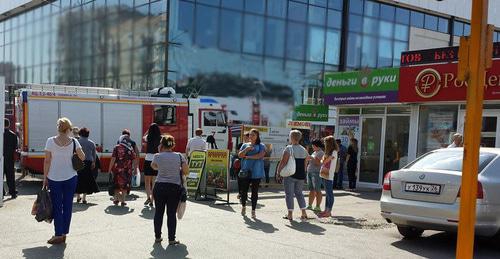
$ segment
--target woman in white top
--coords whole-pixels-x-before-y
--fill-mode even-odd
[[[325,153],[322,160],[322,167],[320,173],[320,175],[323,181],[323,185],[325,186],[326,199],[325,204],[325,210],[318,215],[320,217],[332,217],[331,213],[333,206],[334,201],[333,184],[333,180],[337,164],[338,156],[338,147],[335,139],[332,135],[324,138]]]
[[[72,125],[69,119],[65,118],[60,118],[57,122],[58,135],[53,137],[48,138],[45,148],[44,173],[43,188],[49,187],[52,202],[55,234],[52,238],[47,241],[50,244],[58,244],[66,242],[66,236],[69,232],[72,212],[72,202],[77,183],[77,172],[73,169],[72,162],[72,158],[74,151],[83,162],[85,155],[78,141],[72,138]]]

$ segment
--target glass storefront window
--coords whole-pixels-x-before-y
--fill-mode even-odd
[[[350,0],[349,3],[349,12],[352,13],[359,14],[363,14],[363,0]]]
[[[267,12],[269,16],[277,17],[282,18],[286,17],[287,4],[287,0],[267,0]],[[233,1],[231,0],[226,0],[229,1]]]
[[[341,115],[355,115],[360,114],[360,108],[338,108],[338,114]]]
[[[324,25],[325,23],[326,13],[326,9],[321,7],[311,6],[309,8],[309,23],[317,25]]]
[[[409,23],[410,15],[410,11],[406,9],[400,8],[396,8],[396,22],[403,24],[404,24],[408,25]]]
[[[323,62],[324,55],[325,53],[324,49],[325,35],[325,31],[323,28],[319,27],[310,27],[309,35],[308,40],[307,57],[308,61],[319,62]]]
[[[378,46],[377,42],[377,38],[369,36],[364,36],[363,38],[362,47],[361,62],[361,66],[375,68],[377,65],[377,50]]]
[[[397,67],[398,66],[400,65],[401,57],[401,52],[403,52],[407,50],[408,48],[408,44],[407,42],[403,42],[395,41],[394,43],[394,47],[393,52],[394,50],[393,57],[393,66]]]
[[[332,10],[328,10],[327,26],[340,29],[342,24],[342,13],[338,11]]]
[[[247,53],[256,54],[263,54],[264,36],[264,18],[261,16],[246,14],[244,21],[244,26],[243,51]]]
[[[411,108],[407,106],[403,106],[405,107],[387,107],[387,114],[408,114],[408,116],[411,112]]]
[[[378,62],[377,66],[380,67],[391,67],[393,63],[392,53],[393,45],[392,47],[392,42],[391,40],[383,39],[379,39],[378,48]]]
[[[408,26],[404,25],[396,24],[395,27],[394,34],[394,38],[398,40],[404,41],[408,41],[409,39],[409,35],[408,37],[409,31]]]
[[[379,15],[380,10],[380,6],[379,4],[372,1],[367,1],[366,0],[364,9],[365,15],[373,17],[378,17]]]
[[[363,27],[363,20],[362,16],[354,15],[349,15],[349,31],[357,32],[361,32],[361,31]]]
[[[304,24],[291,22],[288,25],[287,41],[286,52],[286,56],[293,59],[303,60],[304,58],[305,41],[304,40],[306,37],[306,27]]]
[[[221,25],[219,37],[219,43],[221,48],[226,50],[235,51],[239,52],[241,47],[241,32],[242,16],[240,12],[231,11],[227,10],[221,10]]]
[[[326,36],[326,44],[325,59],[325,63],[330,64],[338,65],[339,63],[340,49],[340,32],[336,30],[328,30]]]
[[[439,16],[438,25],[438,31],[444,33],[448,33],[449,22],[448,19],[440,17]]]
[[[380,37],[391,38],[393,37],[393,29],[394,31],[393,23],[384,21],[380,21],[379,28],[379,35]]]
[[[395,13],[395,7],[393,6],[388,5],[384,4],[381,4],[380,11],[380,18],[384,20],[390,21],[394,21]]]
[[[243,8],[243,6],[244,0],[222,0],[221,5],[222,7],[234,9],[238,10],[242,10]]]
[[[345,1],[341,0],[328,0],[328,8],[339,10],[342,10],[343,8],[343,2]]]
[[[263,14],[265,10],[265,0],[253,0],[251,1],[245,1],[245,9],[246,11],[255,13],[259,14]]]
[[[292,20],[305,22],[307,18],[307,5],[305,4],[294,2],[291,1],[287,4],[289,4],[288,9],[288,18]]]
[[[384,169],[383,171],[384,175],[388,172],[393,170],[397,170],[408,164],[409,132],[410,120],[410,116],[387,116],[386,123],[386,128],[384,152]]]
[[[362,114],[385,114],[385,107],[365,107],[367,108],[362,108],[361,111]]]
[[[378,31],[379,23],[378,19],[371,18],[367,17],[366,16],[363,20],[363,33],[367,34],[371,34],[376,35]]]
[[[348,37],[347,56],[347,65],[352,68],[356,68],[360,66],[361,49],[361,45],[362,39],[361,35],[354,33],[349,33]]]
[[[417,149],[417,157],[427,152],[437,149],[446,147],[450,143],[452,135],[456,132],[457,127],[458,105],[441,105],[439,106],[420,106],[420,108],[418,138]]]
[[[266,55],[277,57],[283,57],[284,53],[285,35],[285,21],[278,19],[268,18],[266,24],[266,42],[265,49]]]
[[[433,15],[425,14],[425,19],[424,28],[429,30],[433,30],[435,31],[437,30],[438,22],[438,17],[437,17]]]
[[[424,14],[416,11],[411,11],[411,25],[418,28],[423,28],[424,26]]]

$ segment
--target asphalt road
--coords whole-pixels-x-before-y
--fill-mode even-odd
[[[285,213],[284,192],[262,187],[256,220],[240,216],[240,204],[226,205],[209,201],[192,201],[188,203],[185,218],[178,222],[177,238],[183,243],[178,246],[167,246],[166,242],[154,244],[153,222],[154,210],[143,205],[146,196],[142,190],[136,190],[131,193],[127,207],[113,206],[105,191],[89,196],[87,205],[75,204],[71,230],[65,245],[50,246],[45,242],[53,235],[53,226],[44,222],[38,224],[30,214],[31,206],[41,185],[39,181],[24,180],[20,182],[20,196],[14,200],[5,200],[4,205],[0,210],[0,258],[184,258],[447,258],[454,258],[456,235],[427,231],[422,238],[415,240],[403,240],[393,225],[387,223],[379,216],[378,201],[380,193],[376,191],[364,191],[360,193],[352,193],[340,191],[335,192],[334,219],[321,219],[315,218],[301,222],[297,210],[294,221],[290,222],[281,218]],[[476,258],[500,258],[500,247],[492,241],[481,239],[476,241]],[[231,201],[236,203],[236,194],[231,194]],[[163,229],[166,238],[166,218]]]

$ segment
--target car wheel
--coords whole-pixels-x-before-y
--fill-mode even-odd
[[[400,234],[406,238],[411,239],[417,238],[421,236],[424,231],[423,229],[415,228],[417,227],[407,226],[402,226],[398,225],[397,228]]]

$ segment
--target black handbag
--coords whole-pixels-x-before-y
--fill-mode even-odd
[[[182,159],[180,153],[179,155],[180,163],[181,167],[179,171],[180,175],[180,180],[181,184],[180,191],[180,201],[182,202],[186,202],[187,200],[187,191],[185,187],[184,186],[183,176],[182,171]]]
[[[244,169],[240,170],[240,171],[238,175],[241,180],[246,180],[251,179],[251,177],[252,173],[250,169]]]
[[[114,196],[115,192],[115,187],[114,183],[113,174],[112,172],[109,172],[108,187],[108,192],[109,196]]]
[[[76,152],[76,145],[74,137],[72,140],[73,142],[73,148],[72,165],[74,170],[79,171],[83,169],[84,169],[85,165],[83,161],[79,158],[77,153]]]

